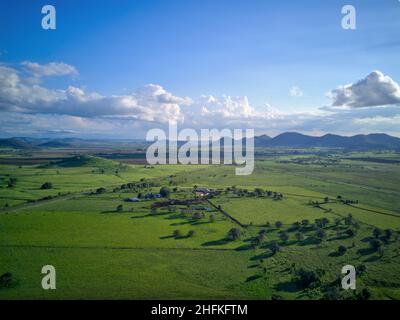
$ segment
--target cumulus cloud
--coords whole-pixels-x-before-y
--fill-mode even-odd
[[[53,76],[67,76],[65,75],[78,76],[78,71],[74,66],[60,62],[51,62],[47,64],[40,64],[35,62],[25,61],[21,63],[25,70],[30,73],[36,77]]]
[[[49,89],[37,84],[32,84],[24,79],[16,69],[4,66],[0,66],[0,110],[7,111],[30,113],[51,114],[60,114],[81,117],[116,117],[127,118],[144,121],[166,122],[171,121],[183,121],[183,115],[181,111],[180,105],[191,104],[190,98],[182,98],[173,95],[160,86],[151,84],[144,87],[130,94],[122,95],[104,96],[95,92],[88,92],[81,88],[70,86],[68,88],[57,90]]]
[[[249,128],[255,129],[257,135],[265,133],[272,135],[287,131],[298,131],[306,133],[321,133],[332,132],[344,134],[371,130],[389,132],[397,132],[400,118],[398,105],[400,90],[398,84],[388,77],[379,72],[373,72],[366,78],[354,84],[347,85],[331,91],[332,102],[333,107],[304,112],[284,112],[269,105],[254,107],[246,96],[238,97],[225,95],[219,96],[203,95],[196,99],[177,96],[156,84],[150,84],[123,95],[105,95],[74,86],[58,89],[49,88],[39,82],[32,82],[29,77],[33,74],[37,77],[73,74],[70,68],[48,69],[42,67],[55,65],[51,63],[37,67],[35,63],[25,63],[16,68],[0,64],[0,134],[11,136],[42,134],[75,134],[87,137],[112,136],[117,137],[144,137],[147,130],[157,127],[166,128],[169,121],[177,122],[182,127],[198,129],[205,128],[238,128],[242,129]],[[294,96],[301,96],[301,90],[292,88]],[[386,105],[382,108],[365,108],[378,105]]]
[[[391,105],[400,103],[400,86],[393,79],[379,71],[373,71],[365,78],[353,84],[341,86],[336,89],[329,92],[328,97],[332,99],[332,107],[358,108]]]
[[[303,96],[303,92],[298,86],[294,86],[290,88],[289,95],[293,97],[301,97]]]

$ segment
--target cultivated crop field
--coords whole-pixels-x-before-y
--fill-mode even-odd
[[[0,299],[316,299],[400,299],[400,293],[400,186],[400,165],[395,162],[381,162],[383,156],[372,153],[336,154],[325,157],[318,156],[276,155],[257,158],[255,172],[250,176],[235,176],[234,166],[158,166],[132,165],[90,156],[76,156],[58,161],[46,161],[32,165],[0,164],[0,275],[8,273],[12,275],[8,282],[0,283]],[[343,291],[340,284],[342,266],[351,264],[357,268],[357,291]],[[41,286],[41,267],[50,264],[57,269],[57,290],[44,291]],[[399,160],[399,154],[387,153],[384,159]],[[201,188],[211,191],[210,197],[197,194]]]

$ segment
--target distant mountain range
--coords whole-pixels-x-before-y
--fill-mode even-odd
[[[400,139],[386,134],[380,134],[358,135],[348,137],[331,134],[327,134],[319,137],[311,136],[293,132],[287,132],[272,138],[266,135],[255,137],[255,147],[277,147],[300,148],[335,148],[363,150],[391,149],[400,150]]]
[[[379,134],[357,135],[348,137],[332,134],[328,134],[319,137],[306,135],[294,132],[285,132],[273,138],[265,135],[255,137],[255,148],[273,148],[277,147],[294,148],[338,148],[350,150],[400,150],[400,139],[386,134]],[[134,146],[139,143],[143,144],[143,140],[115,140],[114,142],[110,140],[103,141],[99,140],[87,140],[74,138],[52,139],[16,138],[9,138],[5,139],[0,139],[0,148],[26,149],[49,148],[73,148],[78,146],[82,147],[95,145],[99,147],[103,144],[108,146],[114,143]]]

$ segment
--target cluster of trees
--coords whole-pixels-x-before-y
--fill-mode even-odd
[[[389,243],[393,238],[394,236],[394,232],[392,229],[388,229],[382,230],[378,228],[374,228],[373,233],[373,238],[369,241],[370,247],[370,248],[376,252],[381,256],[385,255],[384,254],[384,245]]]
[[[338,199],[336,200],[344,204],[357,204],[360,202],[357,200],[344,199],[341,195],[338,195],[336,199]]]
[[[140,182],[122,184],[121,186],[113,188],[113,193],[118,192],[123,190],[127,190],[131,192],[138,192],[143,190],[144,189],[148,189],[158,187],[160,186],[160,183],[156,181],[149,181],[141,177]]]
[[[247,189],[243,189],[235,187],[237,186],[233,186],[231,187],[227,187],[225,190],[226,193],[232,193],[237,196],[240,197],[267,197],[272,198],[276,200],[282,200],[284,196],[282,195],[284,194],[276,192],[269,190],[264,190],[260,188],[256,188],[254,191],[250,191]]]
[[[300,287],[304,289],[309,288],[314,288],[320,285],[322,281],[321,282],[321,278],[325,272],[322,270],[307,270],[303,268],[299,268],[301,269],[295,270],[295,275],[293,280],[298,283]]]

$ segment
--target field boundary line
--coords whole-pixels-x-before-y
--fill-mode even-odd
[[[243,224],[238,220],[232,216],[224,210],[210,201],[209,199],[206,199],[206,201],[220,212],[225,216],[235,223],[242,227],[243,228],[247,228],[247,225]]]

